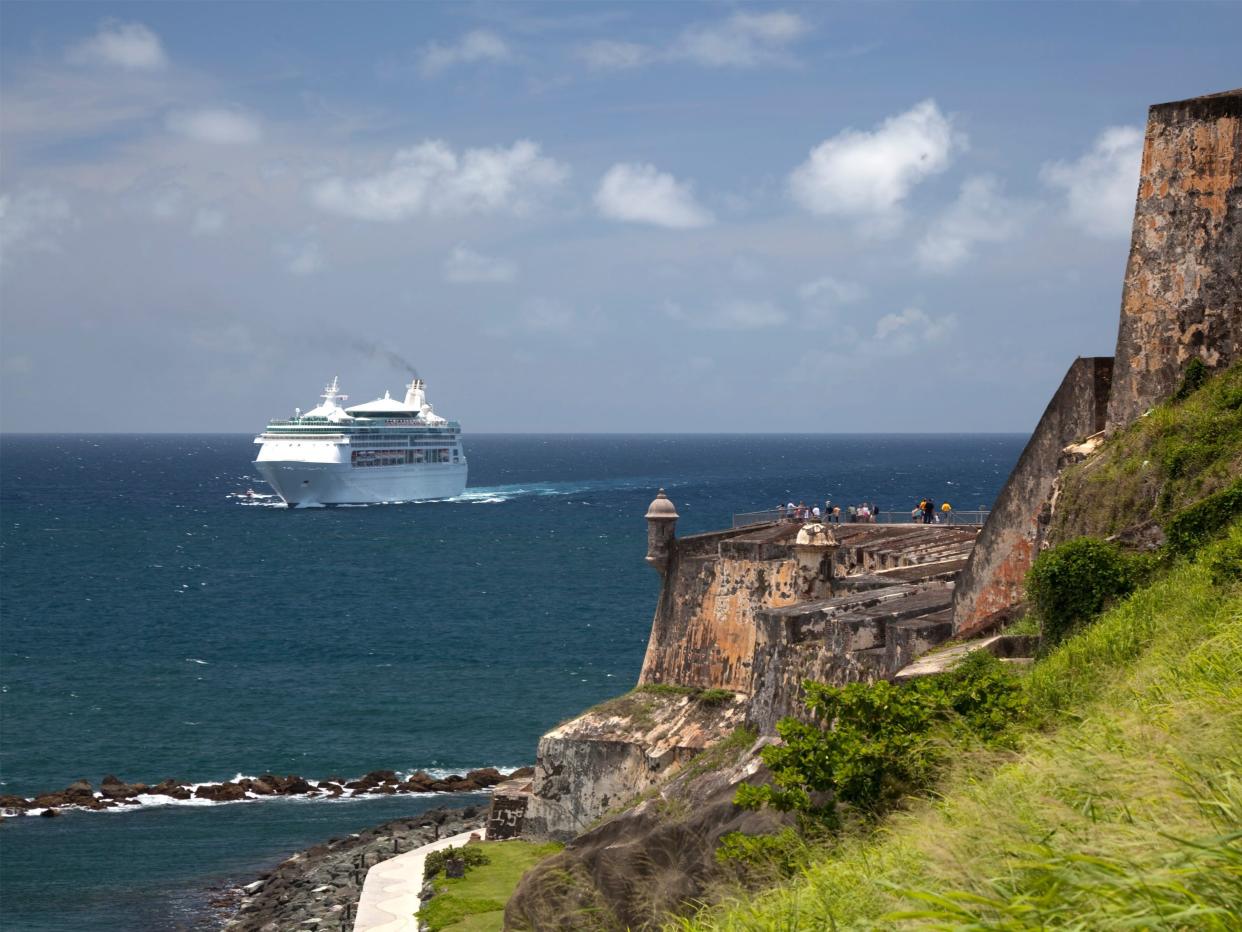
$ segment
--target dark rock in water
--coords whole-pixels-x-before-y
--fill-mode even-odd
[[[335,782],[326,781],[320,783],[320,789],[334,796],[342,795],[343,791],[342,786]]]
[[[71,799],[80,798],[94,798],[94,791],[90,782],[84,779],[81,779],[71,784],[63,791],[63,795],[67,798]]]
[[[221,784],[202,786],[198,787],[194,793],[194,797],[219,802],[235,801],[246,798],[246,790],[237,783],[226,782]]]
[[[190,790],[177,781],[168,779],[150,788],[149,792],[154,795],[163,795],[180,800],[190,799],[192,795]]]
[[[395,771],[389,770],[378,770],[367,773],[361,780],[368,782],[375,784],[384,783],[397,783],[398,779]]]
[[[31,804],[31,808],[41,808],[60,807],[69,803],[63,793],[52,793],[50,794],[43,794],[35,797]]]
[[[141,784],[133,785],[125,783],[113,775],[108,775],[101,782],[100,791],[106,799],[117,800],[133,798],[146,790],[145,785]]]
[[[282,779],[281,783],[277,789],[280,794],[285,795],[291,795],[302,794],[311,791],[313,788],[309,782],[300,776],[295,775],[291,775]]]
[[[272,785],[262,778],[255,779],[246,779],[239,782],[248,790],[258,796],[270,796],[275,794],[275,790]]]
[[[370,793],[386,795],[394,794],[398,791],[395,787],[387,785],[378,785],[370,790]]]
[[[30,808],[32,804],[25,798],[18,795],[0,795],[0,808],[11,809],[23,809]]]
[[[506,780],[533,777],[535,773],[535,770],[533,766],[526,766],[513,771],[505,777]]]
[[[466,775],[466,780],[471,781],[480,787],[489,787],[504,781],[506,778],[496,768],[486,768],[468,771]]]
[[[55,808],[50,807],[43,810],[40,814],[41,817],[48,818],[57,817],[62,814]]]

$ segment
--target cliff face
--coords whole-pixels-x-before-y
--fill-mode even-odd
[[[1116,373],[1108,410],[1109,429],[1124,426],[1175,391],[1188,360],[1198,357],[1211,368],[1222,368],[1242,357],[1242,89],[1150,107],[1130,252],[1124,284],[1116,355]]]

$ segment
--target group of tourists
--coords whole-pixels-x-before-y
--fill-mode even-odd
[[[840,524],[843,518],[849,523],[877,523],[880,512],[879,505],[864,502],[859,505],[848,505],[844,510],[830,500],[826,500],[822,509],[817,502],[809,507],[805,502],[793,503],[792,501],[775,509],[783,514],[785,520],[802,523],[809,522],[819,522]]]
[[[947,523],[952,513],[952,506],[946,501],[938,506],[931,498],[923,498],[911,512],[911,520],[916,523],[920,522],[926,524],[941,523],[942,519]]]
[[[796,504],[791,501],[784,505],[778,505],[775,510],[780,513],[786,521],[802,523],[817,522],[841,524],[843,519],[848,523],[877,523],[881,512],[878,504],[865,502],[858,505],[849,505],[843,508],[826,499],[822,508],[817,502],[809,506],[803,501]],[[936,523],[948,523],[952,513],[952,506],[947,501],[938,505],[930,498],[922,498],[910,514],[910,520],[915,523],[931,524]]]

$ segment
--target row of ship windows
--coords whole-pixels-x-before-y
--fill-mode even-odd
[[[390,466],[407,464],[460,462],[459,451],[446,448],[424,450],[397,450],[351,451],[351,464],[355,467]]]

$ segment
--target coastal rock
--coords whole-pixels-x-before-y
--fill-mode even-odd
[[[466,780],[473,782],[476,786],[483,787],[490,787],[502,782],[506,779],[496,768],[485,768],[468,771],[465,777]]]
[[[148,790],[145,784],[128,784],[113,775],[108,775],[101,781],[100,790],[105,798],[112,800],[130,799]]]
[[[67,798],[61,793],[41,794],[34,798],[31,804],[31,808],[45,808],[60,807],[68,804]]]
[[[149,792],[154,795],[162,795],[181,800],[190,799],[192,795],[191,791],[179,782],[171,779],[167,779],[156,785],[150,788]]]
[[[508,780],[533,777],[536,769],[532,766],[525,766],[513,771],[503,779]]]
[[[40,814],[41,817],[48,818],[59,817],[62,814],[55,808],[50,807],[43,810]]]
[[[237,783],[226,782],[215,785],[207,785],[198,787],[194,793],[194,797],[219,802],[235,801],[246,798],[246,790]]]
[[[263,778],[245,779],[239,782],[248,790],[258,796],[270,796],[275,794],[275,789]]]
[[[356,906],[367,871],[372,865],[442,837],[480,828],[486,813],[473,806],[458,810],[433,810],[324,843],[294,854],[258,879],[239,888],[240,901],[232,918],[224,926],[225,932],[280,932],[300,928],[350,930],[354,923]]]
[[[23,809],[30,808],[32,803],[25,798],[20,796],[7,794],[5,795],[0,795],[0,808],[9,809]]]
[[[361,780],[374,784],[387,783],[395,783],[399,781],[395,772],[391,770],[378,770],[367,773]]]
[[[75,801],[79,799],[94,798],[94,791],[90,782],[84,779],[81,779],[71,784],[63,790],[63,795],[68,799]]]

